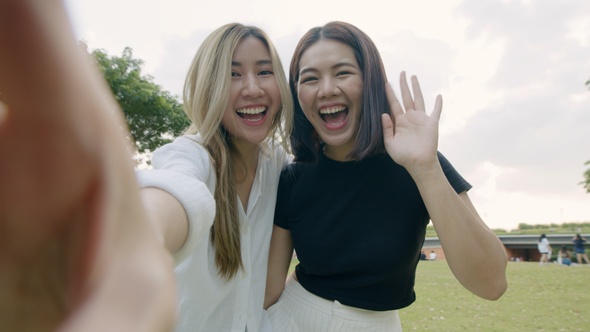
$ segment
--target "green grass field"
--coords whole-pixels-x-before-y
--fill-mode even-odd
[[[538,262],[508,262],[507,274],[509,285],[508,289],[501,299],[494,301],[483,300],[464,289],[453,276],[445,261],[421,261],[418,266],[415,290],[418,299],[410,306],[399,311],[404,331],[499,331],[503,332],[558,331],[590,331],[590,266],[585,265],[568,267],[555,264],[539,266]]]

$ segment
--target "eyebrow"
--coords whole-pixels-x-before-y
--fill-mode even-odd
[[[344,61],[334,64],[331,68],[332,69],[337,69],[343,67],[351,67],[357,69],[359,69],[350,62]],[[316,72],[319,70],[313,67],[308,67],[310,68],[305,68],[301,70],[299,74],[300,76],[306,73],[311,72]]]
[[[265,65],[272,65],[272,60],[268,59],[263,59],[265,60],[259,60],[254,63],[258,66]],[[243,65],[239,62],[233,61],[231,63],[232,66],[241,66]]]

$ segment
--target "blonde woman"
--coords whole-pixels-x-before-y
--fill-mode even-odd
[[[138,175],[146,208],[160,227],[166,247],[174,254],[180,302],[178,331],[246,331],[260,331],[268,256],[278,181],[281,170],[288,161],[287,152],[278,143],[287,141],[285,137],[289,132],[292,104],[282,65],[273,46],[263,31],[255,27],[232,23],[220,27],[207,37],[195,55],[186,79],[184,90],[184,108],[192,123],[185,135],[155,151],[153,158],[153,170],[142,171]]]

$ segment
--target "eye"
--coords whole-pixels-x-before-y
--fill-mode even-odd
[[[259,75],[263,76],[274,75],[274,72],[271,70],[263,70],[259,72]]]
[[[344,71],[346,70],[337,72],[336,76],[343,76],[349,75],[353,74],[349,71]]]
[[[234,71],[231,72],[231,77],[239,77],[242,76],[238,73]]]
[[[306,77],[301,77],[299,81],[300,81],[300,84],[302,84],[310,82],[317,81],[317,78],[314,76],[304,76]]]

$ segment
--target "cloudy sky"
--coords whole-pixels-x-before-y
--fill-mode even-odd
[[[301,0],[286,2],[272,0],[226,1],[144,0],[66,0],[77,37],[86,41],[91,49],[103,49],[112,55],[119,55],[126,46],[132,47],[135,57],[144,60],[145,73],[153,76],[155,82],[173,94],[180,96],[185,75],[194,53],[205,36],[220,25],[234,21],[256,25],[264,29],[274,42],[286,68],[299,37],[310,28],[334,20],[348,21],[364,30],[376,43],[384,60],[389,79],[397,84],[399,72],[404,70],[419,77],[423,91],[428,98],[427,107],[432,108],[435,94],[442,94],[444,101],[439,148],[474,186],[470,195],[487,224],[493,228],[515,229],[519,223],[540,224],[590,221],[590,197],[581,186],[584,162],[590,159],[590,91],[585,83],[590,77],[590,0],[492,0],[464,1]]]

